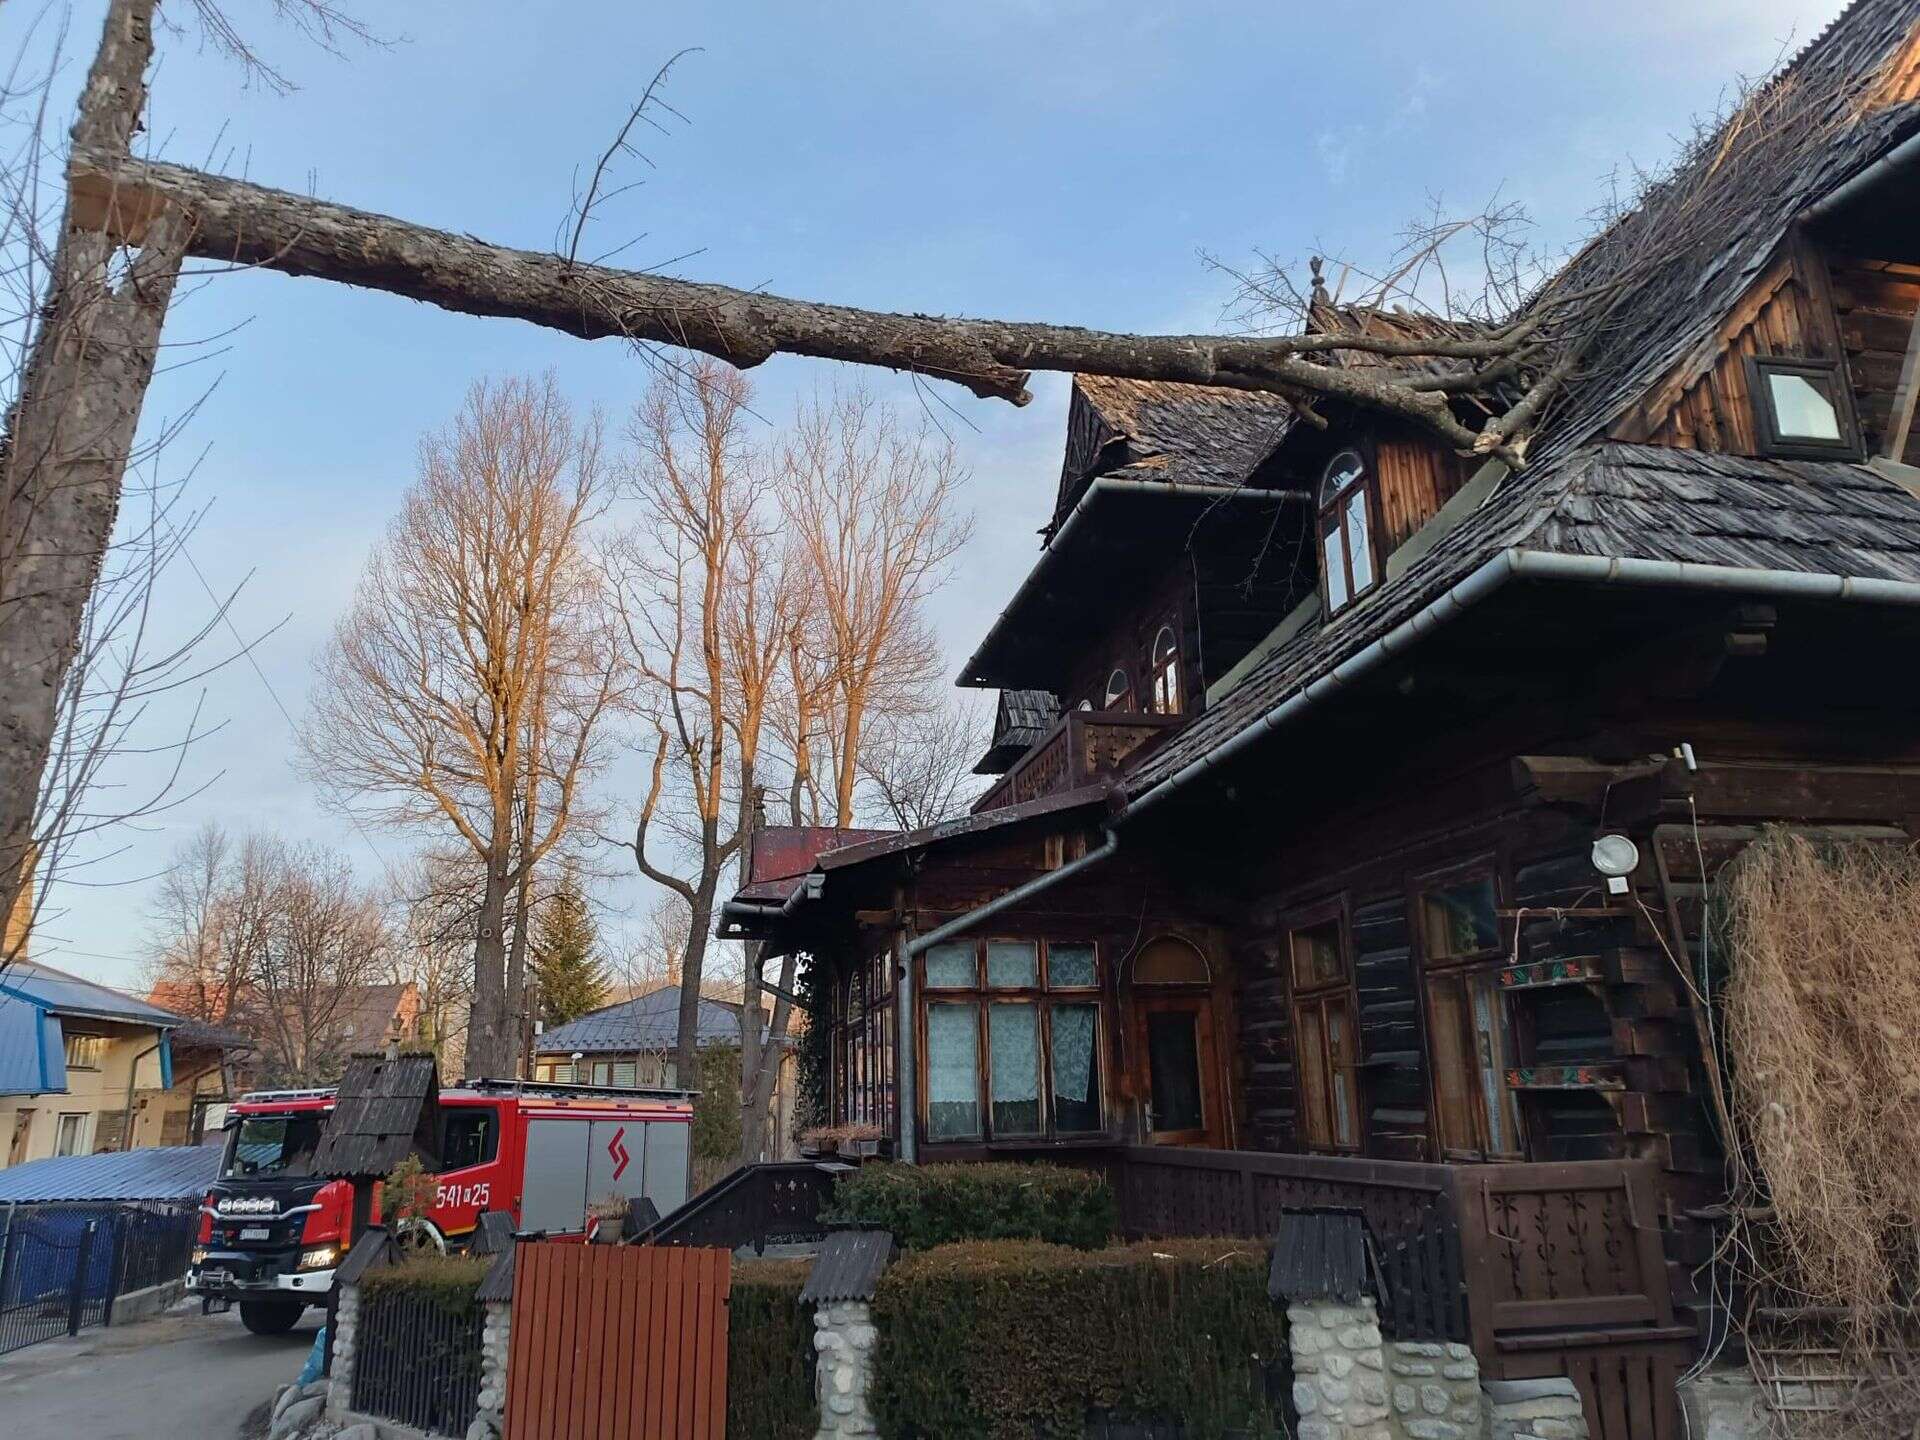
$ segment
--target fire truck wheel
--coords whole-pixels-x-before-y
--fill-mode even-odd
[[[400,1222],[393,1235],[395,1246],[404,1252],[415,1254],[446,1254],[447,1244],[440,1231],[429,1221],[409,1219]]]
[[[268,1336],[286,1334],[298,1322],[305,1308],[303,1304],[272,1301],[254,1301],[242,1300],[238,1305],[243,1326],[252,1334]]]

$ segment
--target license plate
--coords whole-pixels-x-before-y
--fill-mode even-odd
[[[271,1237],[271,1229],[267,1227],[247,1227],[239,1230],[239,1240],[244,1241],[268,1241]]]

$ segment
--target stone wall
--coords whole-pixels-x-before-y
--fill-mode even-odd
[[[824,1302],[815,1307],[816,1390],[820,1420],[815,1440],[871,1440],[879,1435],[869,1407],[868,1396],[878,1335],[872,1321],[870,1305],[863,1301]]]
[[[1384,1345],[1395,1434],[1410,1440],[1480,1440],[1486,1436],[1478,1364],[1469,1347],[1461,1343],[1398,1341]]]
[[[1578,1391],[1570,1380],[1562,1378],[1487,1382],[1484,1388],[1490,1417],[1489,1440],[1587,1440],[1589,1433]]]
[[[335,1421],[345,1420],[351,1410],[352,1378],[361,1300],[359,1286],[349,1284],[338,1286],[333,1313],[329,1322],[331,1326],[332,1359],[328,1382],[326,1412]]]

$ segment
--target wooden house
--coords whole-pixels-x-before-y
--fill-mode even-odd
[[[1463,456],[1371,412],[1324,407],[1324,429],[1269,395],[1087,377],[1074,382],[1060,479],[1039,560],[958,677],[1003,692],[988,795],[960,822],[818,849],[808,873],[745,893],[726,909],[726,930],[804,954],[830,1001],[832,1119],[880,1125],[899,1156],[920,1161],[1045,1154],[1113,1165],[1135,1228],[1268,1230],[1283,1204],[1351,1204],[1409,1266],[1445,1231],[1438,1290],[1468,1294],[1459,1329],[1494,1376],[1609,1375],[1670,1380],[1714,1320],[1695,1271],[1724,1191],[1717,1072],[1701,1062],[1723,964],[1700,926],[1704,883],[1762,825],[1778,822],[1853,835],[1920,836],[1920,324],[1920,3],[1859,0],[1775,80],[1773,122],[1813,127],[1792,165],[1709,145],[1670,182],[1718,185],[1720,242],[1685,253],[1618,306],[1516,469]],[[1316,329],[1417,324],[1316,299]],[[1573,260],[1573,282],[1606,246],[1634,243],[1631,214]]]

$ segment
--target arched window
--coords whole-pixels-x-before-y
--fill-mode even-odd
[[[1178,644],[1172,626],[1162,626],[1155,637],[1151,654],[1151,676],[1153,708],[1157,713],[1171,715],[1181,711],[1181,695]]]
[[[1329,615],[1367,591],[1375,584],[1375,562],[1371,544],[1370,473],[1361,452],[1349,449],[1334,456],[1323,473],[1318,496],[1325,593]]]
[[[1106,710],[1123,710],[1129,708],[1131,699],[1131,681],[1125,667],[1116,667],[1108,677],[1102,708]]]
[[[1202,985],[1210,983],[1210,973],[1206,960],[1199,950],[1189,942],[1176,936],[1163,936],[1149,942],[1138,952],[1132,964],[1130,978],[1134,985]]]

